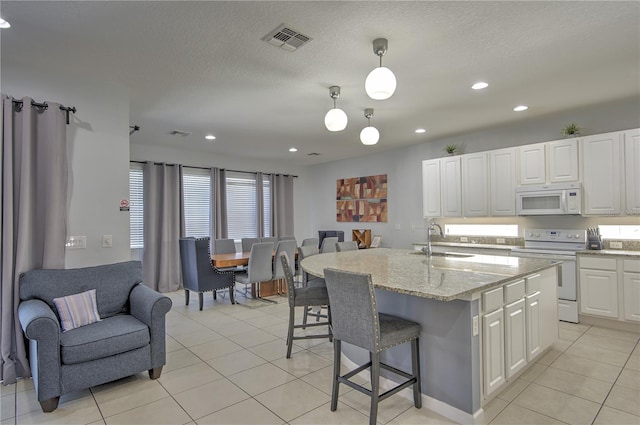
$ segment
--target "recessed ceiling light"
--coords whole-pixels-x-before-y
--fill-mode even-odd
[[[415,130],[415,133],[420,134],[427,132],[425,131],[427,130],[423,128],[419,128]]]
[[[297,152],[298,150],[298,149],[294,147],[290,147],[292,148],[289,148],[289,152]]]
[[[6,29],[4,28],[9,28],[12,26],[7,21],[2,18],[0,18],[0,28]]]
[[[524,111],[528,109],[528,106],[524,105],[520,105],[513,108],[513,111],[520,112],[520,111]]]
[[[476,90],[480,90],[485,88],[489,86],[488,85],[486,82],[478,82],[472,85],[472,89]]]
[[[209,134],[205,136],[205,139],[210,140],[214,140],[217,138],[214,135],[210,134]]]

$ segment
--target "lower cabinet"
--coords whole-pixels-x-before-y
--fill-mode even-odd
[[[557,300],[557,266],[509,283],[482,293],[481,299],[482,321],[483,389],[485,398],[501,387],[520,372],[557,339],[558,333]]]
[[[596,316],[624,321],[640,322],[640,260],[609,256],[581,255],[578,260],[579,267],[580,309],[581,314]]]

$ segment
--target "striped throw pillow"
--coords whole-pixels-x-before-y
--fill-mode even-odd
[[[94,289],[81,293],[53,299],[55,305],[61,320],[62,328],[63,332],[100,321],[101,319],[97,310],[96,295],[96,290]]]

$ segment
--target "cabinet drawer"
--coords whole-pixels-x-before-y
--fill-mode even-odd
[[[526,294],[531,294],[540,291],[540,284],[541,276],[540,274],[536,274],[534,275],[528,276],[526,279]]]
[[[503,303],[503,288],[499,287],[489,291],[487,291],[482,294],[483,308],[483,312],[489,312],[502,307]]]
[[[623,263],[624,264],[623,269],[626,272],[639,272],[640,274],[640,260],[629,260],[625,259]]]
[[[509,304],[515,301],[524,297],[525,293],[525,280],[520,280],[515,282],[508,284],[504,286],[504,303]]]
[[[587,256],[581,256],[579,262],[581,268],[585,268],[601,270],[617,270],[617,263],[615,258],[603,258]]]

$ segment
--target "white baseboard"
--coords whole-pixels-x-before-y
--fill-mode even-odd
[[[446,403],[426,395],[422,393],[422,405],[428,409],[433,411],[451,420],[461,424],[468,424],[473,425],[484,423],[484,410],[481,408],[472,415]],[[341,362],[347,369],[352,370],[359,366],[352,361],[343,353],[341,356]],[[390,388],[397,384],[389,379],[381,376],[380,379],[380,388]],[[413,392],[411,388],[406,388],[396,394],[413,401]],[[361,372],[357,375],[368,382],[371,376],[367,370]]]

